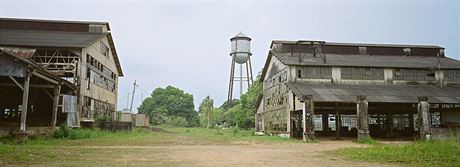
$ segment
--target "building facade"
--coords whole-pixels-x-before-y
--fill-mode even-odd
[[[395,137],[413,137],[417,135],[422,138],[431,137],[436,137],[438,131],[457,129],[460,124],[460,61],[446,57],[444,53],[444,48],[437,46],[340,43],[318,41],[273,41],[262,73],[263,83],[263,96],[257,108],[256,121],[256,132],[273,133],[288,137],[296,138],[311,139],[317,136],[322,136]]]
[[[63,21],[57,20],[38,20],[28,19],[0,18],[0,47],[8,48],[27,49],[34,49],[33,57],[28,58],[45,69],[52,74],[66,80],[76,86],[75,94],[77,103],[74,117],[71,118],[74,123],[72,126],[79,126],[79,121],[92,120],[99,116],[106,115],[115,117],[115,113],[117,104],[118,82],[118,77],[123,76],[123,73],[108,22]]]

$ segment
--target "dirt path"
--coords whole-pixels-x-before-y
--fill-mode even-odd
[[[310,166],[314,167],[321,166],[339,167],[372,166],[376,167],[383,166],[392,166],[390,165],[365,163],[361,162],[352,162],[326,155],[326,151],[338,149],[346,147],[364,147],[350,141],[321,141],[323,142],[313,144],[309,143],[301,144],[262,144],[236,143],[228,145],[182,145],[160,146],[90,146],[87,148],[96,149],[108,149],[121,153],[121,157],[116,159],[117,165],[124,166]]]

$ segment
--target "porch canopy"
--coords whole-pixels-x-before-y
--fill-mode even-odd
[[[332,84],[315,84],[299,82],[291,82],[286,84],[289,89],[298,97],[313,95],[313,102],[328,102],[349,103],[353,103],[357,101],[357,96],[366,96],[368,102],[385,103],[419,103],[418,97],[428,97],[428,103],[445,104],[460,104],[460,86],[449,86],[441,88],[437,85],[354,85]]]

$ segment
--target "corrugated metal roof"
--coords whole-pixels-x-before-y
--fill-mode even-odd
[[[325,42],[325,45],[334,46],[344,46],[371,47],[388,47],[407,48],[425,48],[440,49],[444,49],[444,48],[439,46],[433,45],[417,45],[397,44],[381,44],[361,43],[350,43],[332,42]],[[317,41],[309,40],[290,41],[288,40],[274,40],[272,41],[272,45],[275,44],[296,44],[304,42],[304,43],[309,42],[315,42]]]
[[[354,85],[332,84],[315,84],[300,82],[292,82],[286,84],[291,91],[297,96],[313,95],[313,100],[319,102],[354,102],[357,100],[357,96],[367,96],[368,102],[406,103],[417,103],[420,96],[424,96],[428,97],[430,103],[441,103],[460,104],[460,87],[455,87],[453,86],[441,88],[437,86],[429,85]]]
[[[411,56],[402,56],[370,55],[350,55],[328,54],[326,56],[326,63],[324,63],[320,56],[316,56],[316,59],[312,54],[306,53],[302,53],[302,61],[299,61],[298,53],[294,54],[294,56],[290,53],[283,53],[275,52],[271,51],[272,54],[285,64],[290,65],[301,65],[324,66],[343,66],[366,67],[385,67],[408,68],[431,68],[435,69],[438,68],[438,57]],[[444,57],[446,58],[440,58],[441,68],[446,69],[460,69],[460,61],[450,58]]]
[[[0,45],[17,46],[27,46],[50,47],[75,47],[79,48],[88,46],[94,42],[98,39],[107,35],[109,33],[91,33],[69,32],[47,31],[32,31],[14,30],[0,29]]]

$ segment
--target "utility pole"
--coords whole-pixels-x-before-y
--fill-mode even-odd
[[[132,96],[131,101],[130,109],[130,113],[132,113],[133,100],[134,98],[136,87],[136,81],[135,79],[134,83]]]

